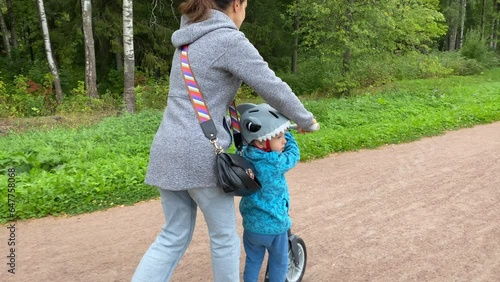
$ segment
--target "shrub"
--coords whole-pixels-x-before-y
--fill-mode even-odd
[[[101,94],[99,98],[92,98],[87,95],[83,81],[78,81],[78,86],[70,91],[71,95],[66,97],[65,98],[62,104],[58,105],[57,110],[60,113],[88,113],[96,111],[102,111],[115,109],[119,108],[120,104],[116,99],[115,100],[108,90],[105,94]]]
[[[486,68],[489,68],[498,65],[498,59],[495,54],[495,53],[490,50],[485,41],[481,37],[479,31],[475,30],[469,30],[465,38],[464,44],[460,52],[463,57],[476,60],[479,64]]]
[[[297,95],[301,95],[313,93],[330,89],[334,86],[335,79],[331,79],[340,73],[339,65],[335,63],[333,59],[324,57],[311,56],[305,58],[299,62],[297,73],[290,73],[280,74],[281,78],[290,85],[290,86]]]
[[[136,103],[138,111],[141,111],[147,108],[152,109],[158,109],[163,110],[166,106],[167,96],[169,88],[168,81],[163,80],[156,82],[149,82],[145,86],[139,85],[135,87]]]
[[[4,99],[7,101],[8,113],[10,115],[22,117],[31,117],[49,115],[53,113],[55,108],[55,98],[50,88],[46,88],[22,75],[20,75],[15,77],[14,81],[14,85],[7,89],[7,95],[4,95]],[[44,82],[45,85],[48,82]]]
[[[239,89],[237,95],[237,100],[240,99],[247,100],[256,98],[258,95],[251,87],[245,84],[243,84]]]
[[[7,92],[5,84],[1,79],[0,82],[0,118],[5,117],[12,115],[11,110],[10,104],[9,102],[10,98]]]
[[[463,57],[460,52],[441,52],[437,54],[440,62],[443,66],[452,70],[451,75],[470,75],[477,74],[485,70],[485,67],[476,60]]]

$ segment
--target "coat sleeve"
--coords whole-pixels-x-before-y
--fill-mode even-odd
[[[291,169],[296,166],[296,165],[300,160],[300,151],[298,146],[293,136],[290,132],[285,133],[285,138],[287,141],[285,148],[281,154],[276,153],[276,159],[274,160],[276,164],[278,169],[281,173],[285,173]]]
[[[227,70],[240,79],[252,88],[268,103],[274,108],[303,128],[309,128],[313,123],[313,114],[307,110],[289,86],[277,76],[269,67],[257,50],[240,31],[230,38],[230,43],[222,59],[227,68]]]

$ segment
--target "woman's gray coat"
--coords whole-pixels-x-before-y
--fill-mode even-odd
[[[170,86],[166,109],[161,123],[153,141],[150,152],[150,158],[145,183],[167,190],[183,190],[206,187],[217,187],[215,171],[215,153],[214,148],[203,134],[190,101],[180,69],[179,47],[189,43],[188,54],[192,70],[205,99],[213,120],[217,128],[219,142],[225,150],[229,147],[231,140],[230,133],[224,129],[223,124],[229,106],[242,82],[250,86],[273,107],[303,128],[308,128],[313,123],[313,115],[307,111],[286,83],[276,76],[254,47],[238,29],[229,17],[219,11],[214,10],[210,19],[195,24],[186,24],[186,17],[182,18],[181,28],[172,34],[172,43],[177,48],[174,55],[170,77]]]

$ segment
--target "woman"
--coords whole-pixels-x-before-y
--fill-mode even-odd
[[[215,172],[215,154],[214,147],[203,134],[191,103],[180,69],[180,46],[189,45],[189,61],[193,72],[205,98],[208,108],[217,128],[219,143],[225,150],[230,146],[231,136],[224,128],[226,111],[243,81],[250,86],[273,107],[293,121],[306,131],[317,123],[312,114],[306,110],[287,84],[277,77],[253,46],[239,30],[244,19],[247,0],[187,0],[179,6],[182,16],[180,29],[172,34],[172,42],[176,49],[173,59],[167,105],[163,119],[153,141],[150,153],[150,160],[145,182],[159,188],[161,200],[166,222],[157,238],[144,255],[131,281],[169,281],[174,270],[190,243],[195,225],[197,206],[202,212],[207,224],[210,238],[213,276],[214,281],[219,282],[239,281],[240,240],[237,231],[234,198],[224,193],[218,185]]]

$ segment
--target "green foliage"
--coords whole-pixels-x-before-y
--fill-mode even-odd
[[[287,0],[278,0],[274,1],[262,0],[252,0],[248,2],[245,20],[240,29],[250,41],[255,45],[259,52],[269,64],[271,68],[277,71],[283,71],[290,69],[290,55],[292,52],[291,38],[292,34],[292,18],[285,15],[286,5],[291,1]]]
[[[3,107],[5,111],[1,112],[0,116],[5,117],[10,116],[29,117],[49,115],[55,111],[55,101],[53,93],[49,89],[21,75],[15,77],[14,81],[14,85],[7,86],[3,86],[4,90],[4,94],[2,95],[2,99],[5,103]],[[49,83],[46,81],[51,79],[47,75],[45,83]]]
[[[367,92],[361,95],[328,100],[320,99],[306,101],[306,107],[312,111],[321,125],[321,130],[313,134],[301,135],[297,137],[301,149],[302,160],[307,160],[322,157],[334,152],[357,150],[363,148],[374,148],[382,145],[413,141],[428,136],[440,134],[446,131],[482,123],[487,123],[500,120],[500,94],[498,90],[500,86],[500,68],[481,75],[476,76],[404,81],[394,83],[391,87],[381,91]]]
[[[427,50],[433,47],[433,41],[446,33],[445,18],[437,9],[437,3],[433,0],[404,1],[392,0],[375,2],[366,0],[360,1],[309,1],[301,0],[290,6],[289,14],[293,14],[297,10],[301,12],[299,33],[302,39],[301,44],[307,49],[315,49],[320,53],[340,56],[348,48],[353,55],[377,52],[388,52],[399,51],[405,52],[415,50]]]
[[[92,98],[87,95],[87,91],[85,89],[85,84],[83,81],[79,81],[77,87],[71,90],[71,95],[67,96],[62,104],[58,105],[57,110],[58,113],[66,114],[79,113],[89,113],[97,111],[103,111],[111,109],[115,109],[119,107],[119,103],[108,93],[103,95],[99,98]]]
[[[258,95],[252,88],[245,84],[243,84],[238,91],[236,99],[238,103],[240,100],[241,99],[246,100],[251,99],[255,99]]]
[[[498,65],[499,61],[494,52],[491,51],[484,40],[481,39],[481,35],[478,31],[474,30],[467,31],[467,35],[463,46],[460,51],[462,56],[469,59],[473,59],[477,61],[481,65],[486,68]]]
[[[12,114],[11,112],[11,108],[8,103],[9,98],[10,98],[8,94],[7,95],[7,90],[5,86],[5,84],[1,79],[0,82],[0,118],[6,117]]]
[[[442,41],[459,28],[461,20],[461,1],[417,0],[407,1],[389,0],[383,1],[361,0],[354,1],[336,0],[279,0],[273,1],[253,0],[248,3],[246,18],[241,29],[273,69],[300,95],[323,93],[334,96],[352,92],[358,87],[377,86],[400,79],[435,77],[451,74],[464,75],[479,73],[498,64],[498,59],[489,49],[476,30],[467,32],[464,46],[459,55],[433,55],[436,49],[445,45]],[[107,101],[100,105],[101,99],[87,106],[85,97],[73,94],[78,82],[84,80],[85,52],[83,39],[81,7],[78,2],[46,0],[45,5],[54,57],[59,69],[61,84],[67,102],[58,108],[66,112],[71,111],[86,112],[92,109],[120,105],[123,98],[123,70],[119,69],[123,59],[121,0],[92,1],[98,89]],[[12,1],[18,25],[19,49],[12,49],[12,57],[0,56],[0,76],[6,90],[1,99],[7,103],[0,106],[0,116],[38,116],[52,114],[57,110],[47,75],[49,71],[36,5],[28,1]],[[138,103],[140,108],[163,107],[165,98],[161,92],[168,90],[168,86],[155,86],[148,81],[152,78],[161,79],[168,74],[174,49],[170,42],[171,35],[180,25],[180,16],[176,8],[181,1],[175,0],[166,5],[160,1],[134,3],[134,38],[136,70],[136,85],[139,91]],[[481,30],[485,39],[497,25],[493,26],[499,14],[489,0],[467,2],[465,29]],[[28,95],[18,88],[14,78],[21,75],[43,89],[33,95]],[[298,38],[299,70],[296,74],[288,74],[295,38]],[[343,62],[343,54],[350,53],[350,59]],[[293,26],[297,15],[298,26]],[[451,31],[446,35],[448,26]]]
[[[438,57],[433,55],[426,55],[416,52],[412,52],[404,56],[396,57],[395,56],[389,65],[393,67],[392,75],[395,80],[412,79],[417,79],[439,77],[443,77],[449,75],[452,71],[452,70],[443,66],[440,62]]]
[[[136,100],[137,110],[141,111],[145,109],[156,109],[163,110],[166,106],[167,96],[169,88],[168,82],[165,80],[156,82],[152,81],[143,86],[139,85],[140,86],[135,87]]]
[[[103,83],[100,84],[98,88],[100,93],[106,90],[109,90],[112,95],[115,99],[123,99],[124,79],[124,77],[123,70],[119,71],[120,70],[111,70],[108,72],[108,76]]]
[[[279,74],[292,88],[299,95],[319,93],[332,97],[339,97],[350,90],[368,87],[376,87],[400,80],[446,77],[452,75],[466,75],[479,74],[488,68],[476,60],[463,57],[460,52],[437,52],[426,54],[413,51],[403,54],[376,53],[353,56],[349,74],[342,76],[340,68],[342,62],[334,60],[330,57],[308,57],[303,61],[299,61],[298,74]],[[496,62],[496,57],[490,57],[489,62]]]
[[[479,74],[486,68],[477,61],[478,60],[473,59],[469,59],[462,56],[460,52],[442,52],[438,54],[439,60],[443,66],[447,68],[452,70],[451,74],[456,75],[468,75]]]
[[[339,67],[340,63],[325,57],[325,58],[311,55],[305,57],[299,61],[297,73],[286,73],[280,74],[281,78],[290,85],[290,86],[297,95],[303,95],[318,92],[323,92],[333,88],[335,82],[338,81],[338,75],[340,72]]]

